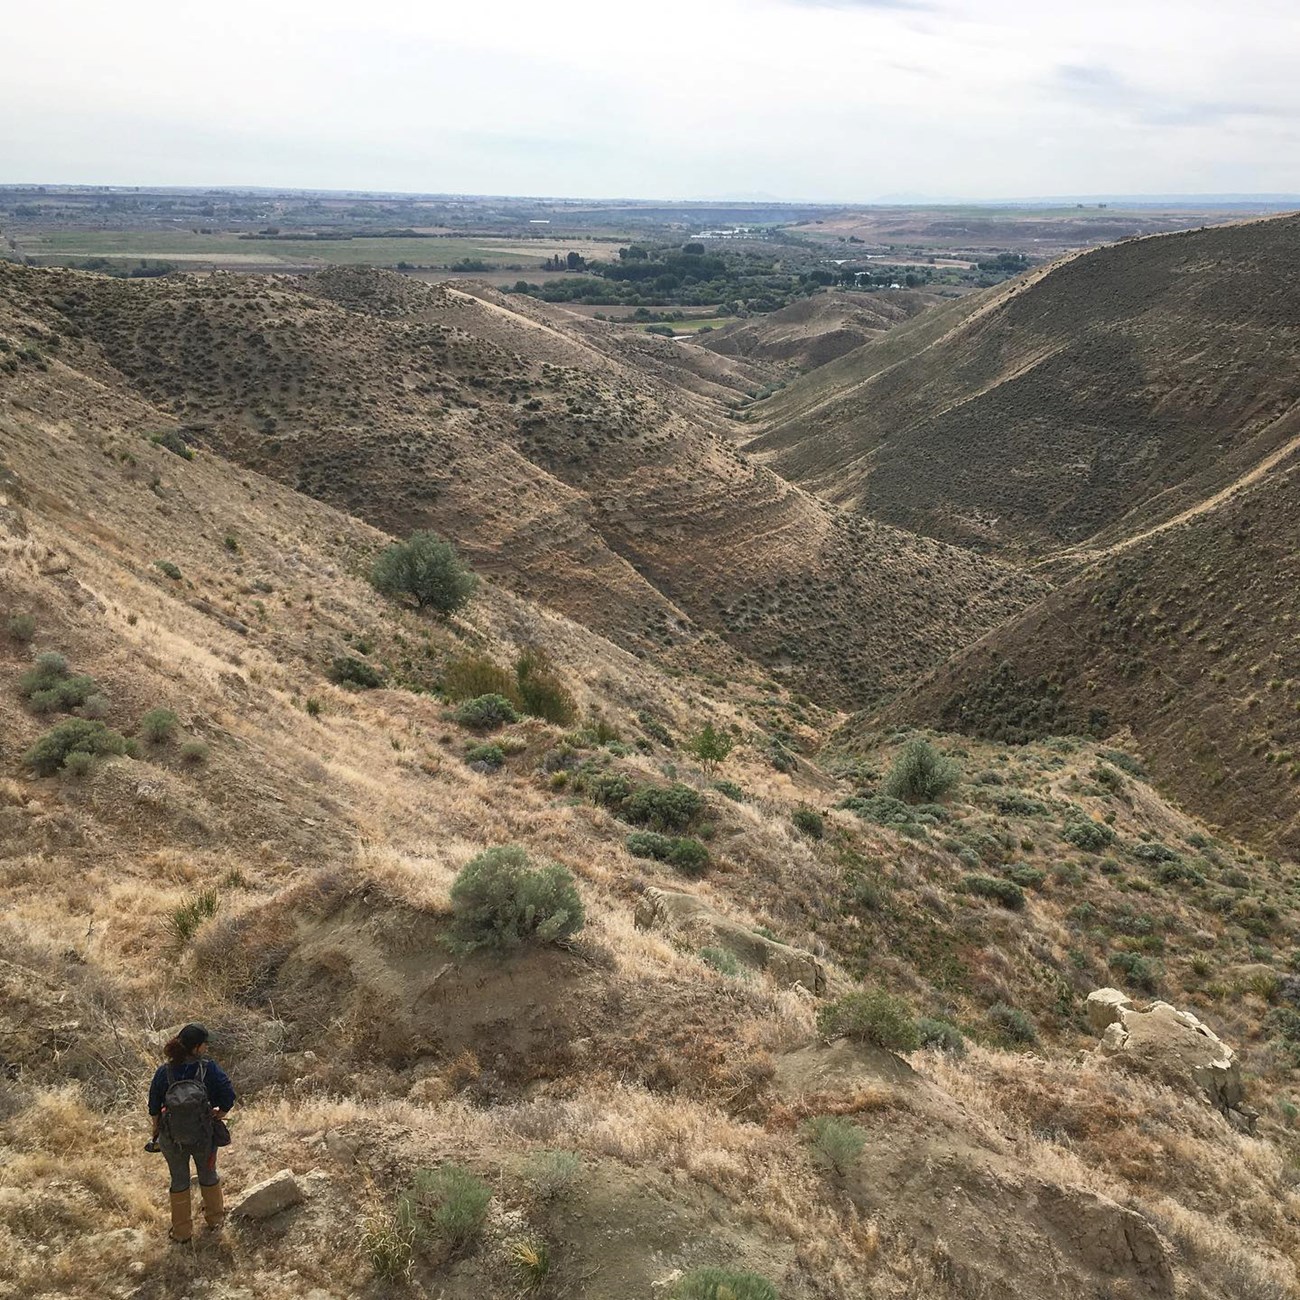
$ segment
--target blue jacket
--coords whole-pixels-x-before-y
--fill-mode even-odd
[[[148,1111],[151,1116],[161,1115],[167,1089],[172,1081],[197,1077],[200,1061],[188,1061],[176,1066],[161,1065],[153,1077],[149,1091]],[[201,1063],[205,1068],[204,1083],[213,1106],[223,1111],[230,1110],[236,1099],[236,1094],[228,1076],[215,1060],[204,1056]],[[170,1067],[172,1074],[171,1079],[167,1076]]]

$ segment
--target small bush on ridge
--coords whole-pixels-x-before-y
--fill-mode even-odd
[[[470,861],[458,874],[450,892],[453,915],[451,942],[463,952],[481,948],[508,950],[529,942],[547,943],[566,938],[584,927],[585,911],[571,872],[555,862],[533,869],[524,850],[516,845],[490,848]]]
[[[395,543],[384,550],[375,562],[371,574],[371,584],[382,594],[389,596],[412,596],[420,608],[430,607],[444,614],[455,612],[468,602],[477,584],[477,578],[461,561],[452,545],[430,532],[415,532],[403,543]]]
[[[905,1002],[880,989],[868,988],[845,996],[822,1006],[817,1013],[818,1030],[827,1038],[845,1036],[893,1051],[909,1052],[918,1049],[920,1042],[917,1027]]]

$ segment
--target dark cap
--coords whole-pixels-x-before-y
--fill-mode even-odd
[[[189,1023],[182,1027],[177,1036],[180,1042],[188,1051],[192,1051],[200,1045],[207,1043],[209,1039],[209,1033],[203,1025],[196,1023]]]

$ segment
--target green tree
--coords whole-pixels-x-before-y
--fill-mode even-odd
[[[705,773],[713,773],[734,749],[734,739],[729,735],[714,728],[712,723],[707,723],[687,741],[687,750],[699,761]]]
[[[371,576],[372,585],[385,596],[412,596],[420,607],[429,607],[448,615],[467,604],[477,584],[476,576],[463,564],[452,545],[431,532],[415,532],[403,543],[395,543],[384,550],[375,562]]]

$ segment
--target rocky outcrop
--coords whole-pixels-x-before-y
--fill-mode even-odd
[[[304,1192],[291,1170],[286,1169],[251,1187],[229,1207],[229,1216],[236,1219],[264,1220],[304,1201]]]
[[[637,928],[667,930],[694,946],[713,944],[723,948],[749,969],[768,971],[779,984],[800,986],[819,996],[825,989],[825,970],[811,953],[764,937],[724,917],[696,895],[647,887],[641,897],[633,915]]]
[[[1160,1000],[1141,1011],[1119,990],[1107,988],[1091,992],[1087,1001],[1088,1022],[1102,1037],[1100,1051],[1167,1082],[1195,1085],[1234,1125],[1251,1132],[1258,1113],[1245,1105],[1237,1054],[1197,1017]]]

